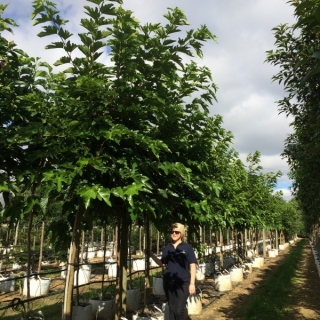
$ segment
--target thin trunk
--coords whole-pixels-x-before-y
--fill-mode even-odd
[[[147,298],[147,291],[150,287],[150,281],[149,262],[149,257],[146,253],[145,258],[145,281],[144,300],[144,306],[147,306],[148,303]],[[144,228],[146,232],[145,237],[145,248],[150,248],[150,241],[151,239],[149,229],[150,231],[150,227],[148,214],[146,214],[145,217],[145,223]]]
[[[100,240],[100,244],[106,246],[106,243],[104,243],[104,237],[106,233],[105,229],[107,228],[101,228]]]
[[[85,233],[83,230],[81,233],[81,243],[80,254],[78,251],[79,257],[78,257],[80,265],[83,264],[84,255],[85,239]],[[79,249],[78,247],[77,249]]]
[[[159,251],[160,241],[160,234],[158,230],[157,233],[157,246],[156,251],[157,255],[159,255]]]
[[[116,311],[115,320],[120,320],[122,316],[125,317],[126,315],[126,302],[127,280],[127,267],[128,237],[128,219],[127,212],[123,212],[123,208],[119,208],[118,213],[118,242],[117,249],[118,247],[117,254],[117,267],[118,275],[116,283]]]
[[[14,247],[18,246],[17,245],[19,231],[19,227],[20,221],[18,221],[16,225],[15,234],[14,243]]]
[[[30,306],[29,300],[30,298],[30,276],[31,258],[31,232],[33,221],[33,210],[31,210],[29,218],[29,224],[28,229],[29,231],[27,235],[27,257],[28,255],[27,268],[26,276],[27,282],[27,298],[28,302],[26,307],[25,310],[26,314],[28,314]]]
[[[263,235],[262,233],[263,239],[263,257],[266,257],[266,236],[265,229],[262,230]]]
[[[33,240],[33,251],[35,251],[36,241],[36,236],[37,230],[35,227],[35,230]]]
[[[223,269],[224,267],[224,257],[222,248],[224,244],[223,241],[223,234],[221,228],[220,231],[220,247],[221,245],[220,254],[220,269]]]
[[[93,248],[94,246],[94,231],[92,228],[91,232],[91,236],[90,247]]]
[[[142,242],[142,235],[141,226],[139,226],[139,254],[141,254],[142,248],[141,244]]]
[[[75,217],[74,226],[70,245],[68,261],[67,275],[66,279],[65,288],[64,300],[63,311],[63,320],[72,320],[73,290],[74,277],[76,257],[77,257],[77,250],[79,247],[79,240],[80,236],[81,222],[84,212],[85,211],[80,209],[77,213]]]
[[[43,255],[43,248],[44,238],[45,222],[42,222],[41,235],[40,244],[39,255],[38,270],[38,274],[40,274],[41,270],[41,266]]]
[[[103,267],[102,276],[101,291],[101,295],[103,295],[104,283],[105,276],[106,270],[105,266],[106,262],[106,248],[107,244],[106,231],[106,225],[101,229],[101,244],[103,244]],[[103,238],[104,240],[104,242],[102,242]]]

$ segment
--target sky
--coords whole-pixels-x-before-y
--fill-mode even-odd
[[[132,0],[124,0],[124,8],[133,11],[134,16],[140,20],[143,25],[148,22],[157,23],[166,23],[163,15],[168,12],[167,8],[179,7],[186,15],[192,29],[196,29],[201,25],[205,24],[211,32],[217,36],[217,43],[210,41],[206,43],[203,48],[204,59],[193,59],[211,69],[214,83],[218,86],[217,101],[210,108],[211,115],[220,114],[224,120],[223,127],[234,134],[234,148],[244,162],[247,155],[258,150],[261,154],[261,164],[265,172],[276,172],[280,170],[284,175],[278,179],[277,190],[282,190],[287,201],[292,197],[289,189],[291,182],[288,177],[288,166],[286,160],[280,156],[283,151],[285,138],[292,132],[290,125],[291,119],[282,114],[278,115],[278,108],[276,102],[284,97],[283,87],[271,81],[272,76],[277,73],[278,68],[264,62],[266,58],[266,51],[273,49],[275,40],[272,29],[280,24],[289,23],[294,23],[293,8],[284,0]],[[5,12],[5,17],[11,17],[19,24],[19,28],[14,28],[14,35],[9,36],[16,44],[30,55],[40,57],[45,61],[53,63],[61,56],[61,52],[43,49],[51,41],[47,38],[39,38],[35,35],[41,30],[40,26],[33,27],[30,15],[32,11],[31,0],[13,0]],[[83,5],[91,5],[84,0],[57,0],[56,3],[62,17],[69,20],[67,29],[75,34],[82,31],[79,26],[79,21],[84,15]],[[107,54],[101,58],[108,64],[108,58]],[[52,42],[60,39],[51,39]]]

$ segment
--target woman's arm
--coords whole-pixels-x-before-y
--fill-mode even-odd
[[[196,269],[196,265],[195,263],[191,263],[190,266],[190,281],[189,290],[189,294],[192,295],[196,293],[195,285]]]
[[[161,260],[150,250],[146,250],[146,254],[150,257],[161,267],[163,267],[163,264]]]

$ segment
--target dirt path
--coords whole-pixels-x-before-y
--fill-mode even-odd
[[[189,317],[193,320],[229,320],[238,319],[237,315],[241,309],[251,297],[255,294],[255,290],[260,283],[272,274],[281,263],[290,249],[290,247],[284,251],[280,251],[279,255],[275,258],[266,258],[264,266],[260,269],[256,269],[250,274],[231,291],[224,295],[212,300],[211,304],[205,307],[200,316],[195,316]],[[297,304],[294,309],[294,316],[290,320],[320,319],[320,280],[309,243],[305,243],[302,260],[297,274],[298,278],[294,294],[297,299]],[[269,319],[276,320],[278,319]]]

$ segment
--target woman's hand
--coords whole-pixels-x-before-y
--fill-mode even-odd
[[[196,292],[195,284],[190,284],[189,287],[189,293],[190,295],[194,295]]]

